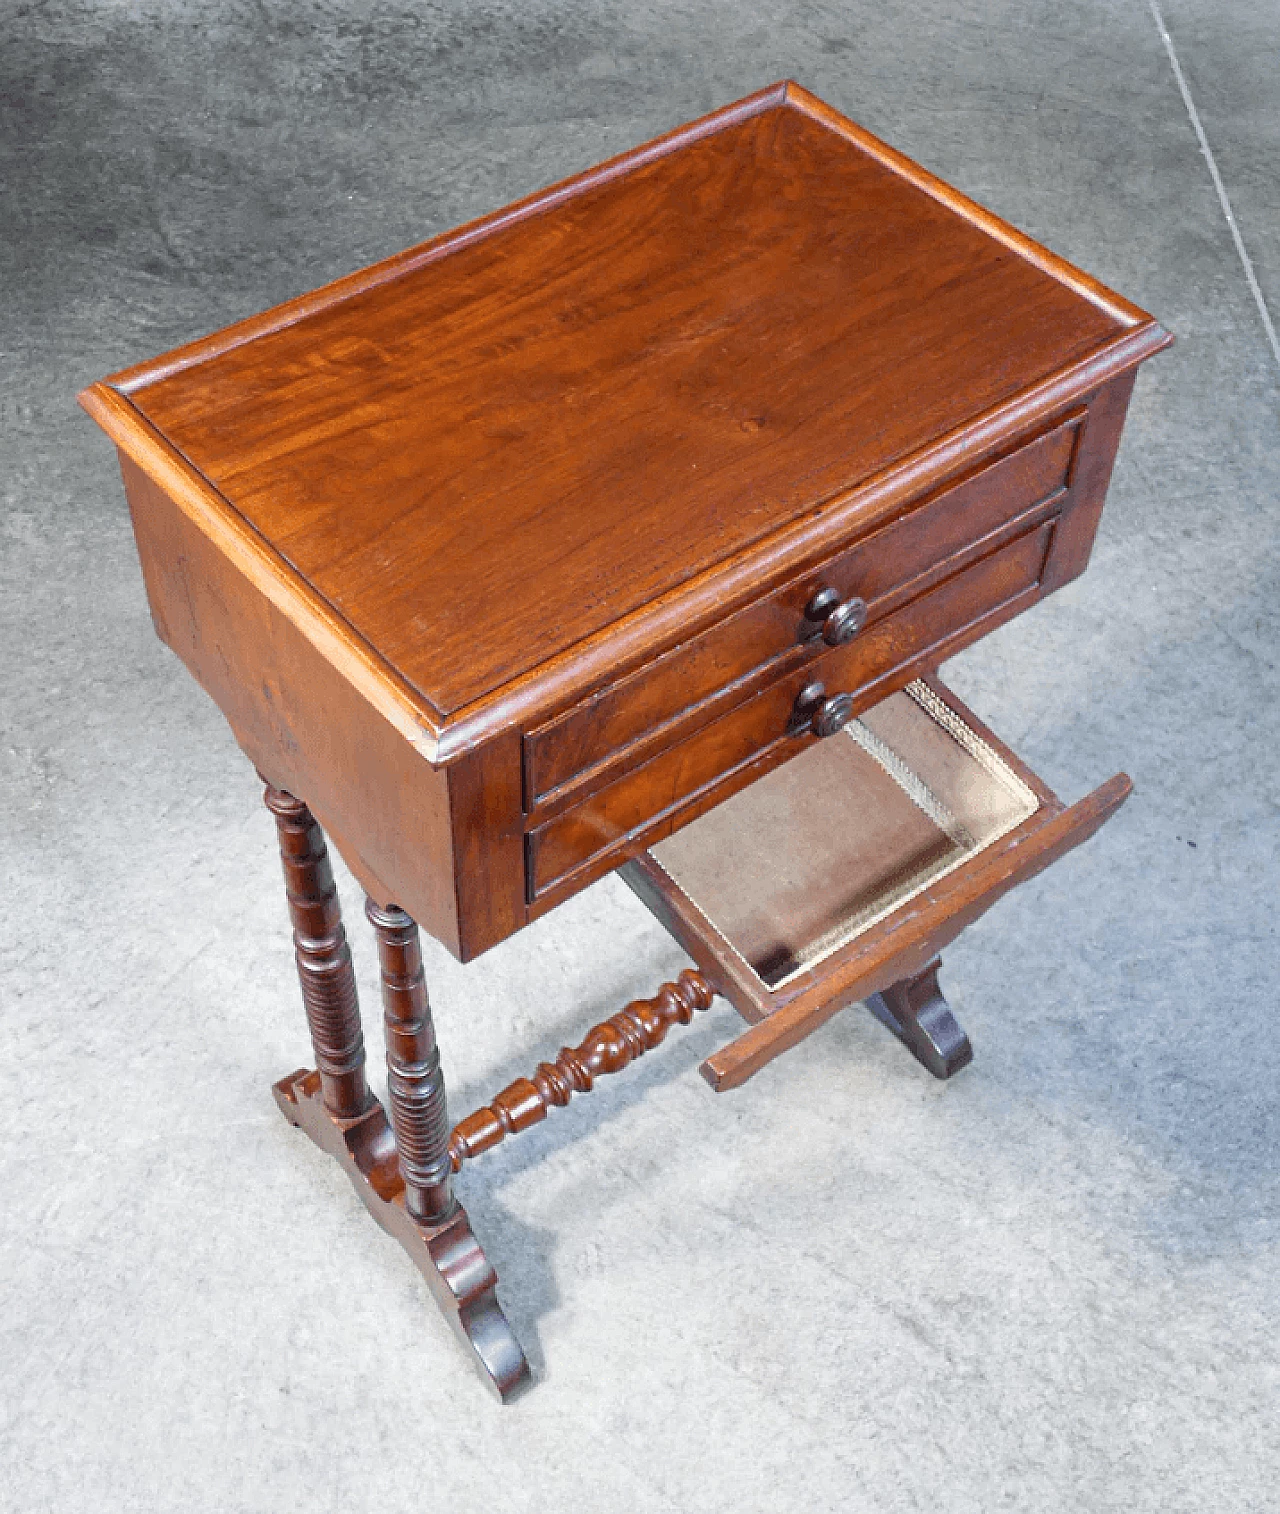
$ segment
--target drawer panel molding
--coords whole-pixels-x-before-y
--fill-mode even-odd
[[[780,678],[686,740],[664,750],[530,831],[525,841],[530,902],[549,904],[584,885],[584,872],[597,877],[648,842],[668,833],[737,787],[808,747],[818,737],[795,733],[796,700],[814,679],[820,679],[829,694],[851,694],[851,713],[886,693],[893,683],[906,683],[918,665],[950,653],[1025,606],[1036,595],[1051,547],[1055,520],[1050,518],[876,623],[865,635]]]
[[[850,638],[854,642],[908,599],[964,564],[988,535],[1034,508],[1061,500],[1068,493],[1083,413],[1079,411],[995,461],[915,503],[895,519],[854,543],[840,546],[825,560],[771,593],[622,678],[530,733],[525,739],[525,809],[535,812],[563,790],[625,763],[628,751],[664,731],[677,741],[697,718],[697,710],[723,693],[767,677],[770,666],[817,656],[826,650],[822,625],[805,616],[816,595],[828,592],[836,602],[865,601],[865,617]]]

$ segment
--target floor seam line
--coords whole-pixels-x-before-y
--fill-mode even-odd
[[[1202,154],[1206,162],[1216,193],[1277,364],[1280,367],[1280,341],[1251,259],[1245,246],[1230,200],[1178,58],[1169,32],[1157,0],[1147,1],[1167,55]]]

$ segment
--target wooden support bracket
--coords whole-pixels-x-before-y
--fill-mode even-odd
[[[972,1047],[968,1037],[957,1022],[937,983],[941,960],[936,958],[920,972],[867,997],[866,1004],[871,1013],[892,1031],[931,1074],[942,1081],[948,1079],[972,1061]]]
[[[393,1131],[382,1105],[375,1100],[356,1118],[336,1117],[324,1104],[320,1074],[303,1068],[273,1086],[275,1101],[289,1123],[303,1130],[320,1148],[339,1161],[373,1219],[402,1245],[426,1280],[444,1316],[470,1353],[483,1379],[502,1401],[509,1401],[529,1386],[531,1379],[527,1360],[501,1309],[496,1295],[497,1275],[473,1233],[465,1209],[455,1200],[449,1213],[434,1221],[419,1220],[409,1209]]]

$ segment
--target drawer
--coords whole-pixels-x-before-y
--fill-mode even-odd
[[[979,550],[982,539],[1028,510],[1062,496],[1069,484],[1082,415],[1076,414],[982,469],[913,505],[904,514],[778,589],[583,701],[525,738],[525,807],[533,811],[561,789],[615,763],[625,766],[628,749],[671,727],[673,737],[703,703],[790,652],[800,661],[826,650],[817,625],[805,618],[805,609],[819,588],[834,589],[841,600],[856,595],[866,602],[868,628]]]
[[[1035,598],[1056,524],[1052,518],[1034,526],[983,559],[948,578],[866,629],[856,640],[790,672],[683,741],[664,750],[529,831],[525,841],[529,900],[546,908],[659,835],[666,834],[737,787],[802,751],[815,737],[791,733],[798,694],[811,680],[822,680],[827,694],[854,694],[856,709],[870,703],[893,682],[906,682],[914,669],[950,654]]]
[[[735,1086],[845,1006],[922,972],[946,944],[1004,893],[1092,835],[1125,800],[1132,785],[1120,773],[1070,809],[937,680],[929,677],[894,693],[836,732],[627,864],[621,874],[694,958],[717,992],[730,999],[752,1027],[709,1059],[702,1072],[718,1091]]]

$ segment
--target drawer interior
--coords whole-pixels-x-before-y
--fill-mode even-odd
[[[966,926],[1008,891],[1093,835],[1127,798],[1133,785],[1121,772],[1069,807],[933,675],[926,675],[880,701],[781,766],[775,767],[625,865],[621,875],[750,1025],[703,1064],[702,1073],[717,1091],[736,1086],[843,1008],[919,975]]]
[[[821,741],[652,848],[649,854],[765,986],[776,990],[849,944],[875,924],[1030,818],[1040,806],[1040,798],[1006,761],[929,686],[918,680],[846,724],[833,738]]]

